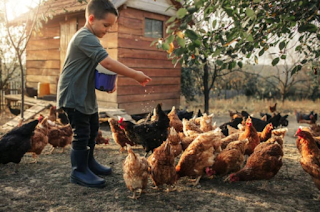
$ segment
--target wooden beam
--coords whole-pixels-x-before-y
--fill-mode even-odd
[[[135,49],[119,48],[118,58],[129,58],[148,59],[162,59],[167,60],[167,52],[158,50],[147,50]]]
[[[38,67],[49,69],[60,69],[60,60],[30,60],[27,56],[26,67],[29,68],[40,68]]]
[[[60,48],[60,41],[61,40],[57,39],[50,38],[50,39],[32,40],[31,39],[28,43],[27,51],[34,50],[45,50],[54,49],[56,50]]]
[[[142,95],[126,95],[118,96],[118,102],[119,104],[124,103],[141,102],[153,100],[151,101],[159,101],[167,99],[175,99],[180,98],[180,92],[173,92],[171,93],[154,93]]]
[[[153,109],[158,103],[162,103],[162,109],[165,110],[171,110],[173,105],[174,106],[177,108],[179,108],[180,102],[180,98],[176,99],[170,99],[158,101],[153,101],[139,102],[129,103],[119,104],[119,108],[122,109],[124,109],[127,113],[131,115],[134,114],[142,114],[151,112]]]
[[[60,58],[60,53],[59,49],[52,49],[50,50],[28,50],[26,51],[27,59],[30,60],[59,60]]]
[[[37,68],[39,69],[35,68],[27,68],[26,70],[26,74],[29,75],[33,75],[50,76],[59,76],[60,72],[60,69],[51,69]]]
[[[119,86],[117,92],[118,92],[118,96],[125,95],[136,95],[138,94],[143,95],[147,95],[153,93],[162,93],[179,92],[180,90],[180,84],[176,85],[170,85],[162,86],[164,85],[153,86],[149,86],[143,87],[139,85],[135,86]]]
[[[180,84],[180,77],[153,77],[151,82],[149,82],[147,86],[162,85],[173,85]],[[118,81],[117,85],[120,86],[137,85],[138,83],[134,80],[130,78],[126,77],[118,77]]]
[[[181,75],[181,68],[164,68],[166,69],[158,68],[154,68],[149,67],[145,68],[137,68],[135,69],[143,72],[149,76],[152,77],[156,77],[160,76],[167,77],[173,77],[177,76],[180,77]]]
[[[119,58],[118,61],[132,68],[151,68],[149,67],[158,68],[174,68],[174,66],[172,63],[172,61],[166,59],[164,60],[159,59],[159,60],[144,59],[126,58]]]

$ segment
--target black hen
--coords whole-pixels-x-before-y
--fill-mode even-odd
[[[61,124],[66,125],[70,123],[68,116],[64,111],[58,111],[58,119]]]
[[[188,120],[192,118],[194,113],[193,111],[187,112],[189,111],[183,110],[179,110],[178,109],[177,114],[180,120],[183,120],[184,118]]]
[[[264,113],[260,112],[260,116],[262,117],[266,116],[267,117],[267,121],[273,116],[267,113]]]
[[[222,133],[226,136],[230,135],[229,134],[227,126],[228,125],[234,128],[238,129],[238,124],[241,124],[243,120],[243,119],[238,117],[234,119],[230,122],[225,123],[219,126],[219,129],[220,127]]]
[[[158,116],[158,120],[154,121],[150,121],[145,123],[135,124],[129,121],[119,121],[121,127],[125,132],[127,136],[130,140],[136,144],[141,144],[145,150],[146,151],[146,155],[145,156],[151,151],[153,152],[154,149],[158,147],[166,140],[168,135],[169,120],[168,116],[163,112],[159,103],[156,108],[156,112]]]
[[[7,105],[9,109],[12,114],[17,116],[18,115],[21,113],[20,109],[12,108],[10,103],[7,104]]]
[[[31,148],[31,140],[30,140],[34,133],[35,128],[38,124],[38,120],[35,120],[30,122],[19,127],[14,128],[3,136],[0,141],[0,163],[5,164],[11,162],[15,163],[19,163],[24,154]]]

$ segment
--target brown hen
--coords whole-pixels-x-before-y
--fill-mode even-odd
[[[182,132],[183,130],[183,126],[182,122],[179,118],[176,111],[175,106],[173,106],[171,111],[168,113],[168,117],[170,121],[169,124],[170,127],[174,127],[174,129],[178,132]]]
[[[272,133],[273,127],[272,123],[270,123],[266,125],[262,132],[257,132],[260,140],[260,142],[264,142],[268,140],[271,137]]]
[[[245,147],[245,154],[247,155],[251,155],[253,152],[256,146],[260,143],[260,139],[258,134],[252,123],[251,117],[249,116],[246,121],[245,127],[245,131],[239,134],[238,140],[243,140],[248,139],[248,142]]]
[[[40,155],[45,147],[48,143],[48,131],[47,127],[42,124],[46,122],[46,121],[44,117],[41,114],[39,118],[39,123],[36,127],[33,135],[31,138],[31,149],[28,150],[29,153],[32,153],[32,157],[36,160],[33,162],[37,163],[37,159],[38,155]]]
[[[142,192],[146,189],[148,181],[149,169],[149,165],[147,159],[144,157],[139,156],[139,154],[135,154],[129,146],[128,148],[128,155],[124,161],[123,164],[123,177],[126,185],[129,190],[133,192],[133,196],[129,198],[131,198],[136,199],[140,197]],[[140,192],[138,196],[136,196],[136,192]]]
[[[181,139],[179,135],[173,127],[171,127],[169,133],[167,140],[168,141],[172,151],[174,155],[174,157],[176,157],[181,154],[182,150]]]
[[[175,166],[175,157],[171,147],[168,142],[164,142],[163,144],[155,149],[152,155],[149,156],[148,161],[151,168],[150,172],[150,176],[156,189],[160,186],[164,184],[169,185],[171,186],[175,184],[177,177]],[[170,191],[169,187],[167,191]]]
[[[301,155],[300,162],[301,165],[304,171],[308,173],[312,178],[317,188],[320,190],[320,149],[318,148],[316,143],[310,132],[302,128],[299,128],[294,136],[298,136],[296,143],[298,149]]]
[[[125,130],[122,130],[118,121],[113,118],[109,118],[108,120],[112,134],[112,136],[115,142],[120,146],[120,150],[118,151],[122,152],[124,151],[124,147],[128,146],[126,145],[128,144],[132,146],[135,144],[133,142],[129,140],[124,131]]]
[[[195,182],[194,186],[198,184],[201,177],[204,173],[204,169],[213,165],[215,155],[214,155],[216,143],[220,143],[221,136],[220,131],[216,130],[212,131],[206,133],[200,134],[186,149],[181,156],[176,169],[178,177],[182,177],[187,176],[195,177],[197,178]]]
[[[244,150],[247,140],[243,140],[245,141],[235,141],[228,144],[226,148],[219,153],[215,158],[214,163],[212,167],[206,170],[208,175],[212,174],[217,175],[223,176],[232,172],[235,172],[240,170],[243,166],[245,158],[244,155]]]
[[[227,179],[231,182],[241,181],[264,180],[268,180],[275,176],[278,172],[282,166],[282,162],[283,152],[281,146],[277,143],[265,142],[258,145],[254,151],[249,157],[246,164],[242,169],[235,173],[230,174]]]

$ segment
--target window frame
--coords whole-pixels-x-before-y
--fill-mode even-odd
[[[164,22],[162,20],[154,19],[146,17],[144,17],[144,37],[146,37],[156,39],[163,38],[164,36]],[[159,31],[159,35],[161,32],[161,36],[160,37],[146,36],[146,21],[149,20],[150,20],[153,27],[154,22],[161,22],[162,28],[160,33]],[[157,31],[152,31],[153,29],[152,27],[151,30],[152,35]]]
[[[143,20],[143,34],[144,38],[148,40],[153,41],[158,38],[149,37],[145,36],[145,22],[146,18],[161,21],[163,22],[162,27],[162,35],[163,33],[162,38],[163,38],[167,36],[166,29],[166,24],[167,26],[166,21],[171,17],[167,17],[162,15],[154,14],[156,13],[145,12],[143,16],[144,17]]]

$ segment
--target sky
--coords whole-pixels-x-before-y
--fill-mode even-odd
[[[8,3],[6,4],[7,8],[7,12],[8,18],[9,20],[13,20],[16,16],[17,17],[22,14],[27,12],[28,11],[28,7],[34,7],[38,4],[40,0],[4,0]]]

